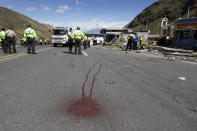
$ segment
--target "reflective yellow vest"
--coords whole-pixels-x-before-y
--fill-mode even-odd
[[[128,40],[132,38],[134,41],[136,37],[134,36],[136,35],[130,34],[129,33]]]
[[[143,39],[141,35],[139,39],[140,40],[142,41]]]
[[[72,38],[75,39],[79,39],[83,40],[85,36],[84,35],[80,30],[76,30],[72,35]]]
[[[29,38],[33,38],[37,39],[37,36],[34,30],[29,27],[30,28],[27,28],[24,32],[24,37],[25,39]]]
[[[0,34],[0,42],[3,40],[5,40],[6,35],[5,31],[1,31]]]

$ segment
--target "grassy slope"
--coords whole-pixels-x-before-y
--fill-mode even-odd
[[[33,28],[34,28],[38,36],[38,37],[43,39],[46,38],[46,39],[50,38],[50,35],[49,30],[53,29],[52,28],[50,25],[38,23],[37,21],[33,20],[30,18],[21,14],[8,9],[3,7],[0,7],[0,28],[5,27],[9,27],[9,26],[13,27],[13,30],[16,31],[18,37],[19,37],[20,39],[23,34],[25,28],[26,28],[28,24],[31,24]]]
[[[148,21],[148,29],[150,29],[152,34],[158,34],[161,21],[161,20],[166,14],[169,19],[171,23],[175,20],[180,16],[183,18],[185,18],[187,13],[188,5],[189,7],[188,1],[190,0],[158,0],[158,1],[154,3],[150,6],[142,11],[139,15],[136,16],[133,21],[129,23],[126,27],[130,28],[136,31],[143,30],[147,29],[146,28],[146,21]],[[192,9],[190,15],[190,16],[194,16],[194,9]]]

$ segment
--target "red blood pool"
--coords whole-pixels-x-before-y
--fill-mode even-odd
[[[69,106],[68,111],[68,112],[73,114],[77,116],[87,117],[91,117],[96,116],[100,113],[100,105],[94,100],[90,97],[82,97],[82,98],[78,100]]]

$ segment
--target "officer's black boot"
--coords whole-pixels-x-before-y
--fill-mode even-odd
[[[31,50],[29,49],[28,48],[27,54],[31,54]]]
[[[32,50],[32,54],[36,54],[38,53],[34,51],[36,50]]]
[[[16,50],[16,48],[14,48],[13,51],[13,53],[17,53]]]

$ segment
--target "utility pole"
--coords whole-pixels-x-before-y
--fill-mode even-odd
[[[197,0],[195,1],[196,5],[195,11],[195,15],[197,18]]]
[[[189,18],[191,8],[194,7],[195,7],[195,15],[197,18],[197,0],[190,0],[189,6],[188,9],[187,18]]]
[[[146,20],[146,32],[148,29],[148,20]]]
[[[98,23],[97,26],[97,35],[99,33],[98,28]]]
[[[188,11],[187,18],[189,18],[190,11],[191,7],[188,7]]]

